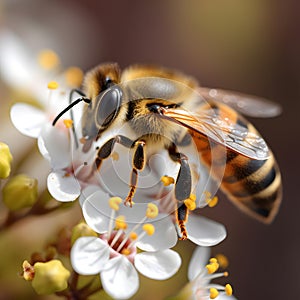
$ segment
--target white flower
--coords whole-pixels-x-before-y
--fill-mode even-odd
[[[200,246],[213,246],[219,243],[225,239],[227,234],[226,229],[223,225],[215,221],[209,219],[201,215],[198,211],[193,210],[189,210],[188,213],[187,219],[184,223],[187,234],[187,239]],[[167,196],[159,201],[154,202],[158,205],[160,212],[171,215],[173,220],[174,225],[178,231],[178,235],[181,236],[180,229],[176,220],[176,216],[174,216],[178,213],[174,209],[176,201],[174,198],[174,196],[172,189]]]
[[[226,284],[225,286],[220,285],[211,283],[211,280],[221,277],[228,276],[227,272],[220,273],[216,273],[217,269],[218,271],[219,264],[216,258],[212,258],[209,260],[210,253],[210,249],[207,247],[197,247],[193,254],[189,264],[188,273],[188,277],[190,284],[186,287],[189,291],[190,287],[191,289],[190,297],[184,298],[190,300],[208,300],[212,299],[225,300],[232,300],[237,299],[232,296],[232,288],[230,284]],[[210,262],[207,264],[208,260]]]
[[[32,54],[32,50],[28,49],[21,38],[11,31],[7,30],[2,30],[0,36],[0,74],[2,79],[13,88],[21,91],[22,94],[28,95],[36,101],[36,106],[25,103],[17,103],[13,105],[10,113],[12,122],[17,129],[23,134],[32,137],[37,138],[44,124],[53,120],[56,115],[68,105],[68,97],[70,88],[75,86],[68,80],[70,72],[77,73],[79,80],[83,73],[77,68],[70,68],[62,72],[59,68],[59,58],[55,52],[47,49],[43,50],[38,54]],[[77,114],[78,109],[73,113]]]
[[[111,198],[107,201],[108,196],[102,192],[98,191],[87,198],[83,204],[83,211],[86,221],[91,228],[99,233],[99,238],[95,237],[81,237],[74,244],[71,251],[71,260],[74,270],[80,274],[89,275],[100,273],[101,282],[105,291],[114,298],[121,299],[127,299],[134,295],[138,289],[139,285],[138,271],[145,276],[152,279],[161,280],[168,279],[176,273],[181,264],[180,256],[174,251],[168,248],[175,246],[177,239],[176,232],[168,216],[158,214],[158,208],[153,204],[136,204],[131,208],[119,204],[123,201],[118,197]],[[143,250],[144,252],[137,253],[137,248]]]
[[[48,176],[47,182],[48,190],[53,197],[59,201],[67,202],[75,200],[81,194],[81,189],[93,184],[97,183],[94,178],[93,174],[93,153],[83,153],[81,149],[81,143],[74,143],[74,137],[71,120],[65,120],[66,126],[59,127],[55,127],[50,124],[45,124],[38,139],[39,150],[45,158],[49,160],[52,171]]]

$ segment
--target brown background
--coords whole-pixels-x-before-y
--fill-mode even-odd
[[[236,297],[243,300],[278,299],[297,299],[300,280],[299,263],[300,240],[299,217],[300,210],[298,190],[299,145],[300,57],[300,6],[297,1],[263,0],[242,1],[238,0],[212,1],[182,1],[178,0],[152,1],[96,1],[91,0],[79,1],[4,1],[2,12],[3,25],[8,26],[20,34],[29,44],[34,53],[42,48],[49,47],[57,51],[65,66],[77,65],[85,70],[103,61],[116,61],[123,67],[136,63],[153,63],[175,68],[194,76],[205,86],[225,88],[258,95],[271,99],[281,104],[283,108],[282,116],[269,120],[259,119],[251,120],[262,133],[272,148],[279,162],[283,174],[284,195],[283,202],[278,216],[272,226],[265,226],[240,213],[232,204],[223,197],[221,202],[214,210],[204,210],[205,214],[225,224],[228,231],[228,238],[213,252],[224,252],[230,259],[230,281],[234,287]],[[186,280],[185,276],[177,275],[168,286],[154,281],[144,281],[146,293],[140,291],[134,299],[152,299],[154,289],[158,300],[167,295],[172,295]],[[178,246],[186,261],[193,247],[190,243]]]

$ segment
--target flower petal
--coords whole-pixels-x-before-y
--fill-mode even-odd
[[[134,267],[127,258],[122,255],[112,259],[106,264],[105,268],[100,275],[102,284],[105,291],[112,297],[118,299],[127,299],[133,296],[137,291],[139,287],[139,280],[137,272]]]
[[[48,189],[50,193],[56,200],[64,202],[74,201],[75,200],[79,197],[81,189],[79,184],[77,180],[74,176],[66,174],[66,172],[64,171],[59,171],[61,170],[54,172],[50,173],[47,179],[47,183]]]
[[[104,233],[108,231],[110,217],[113,210],[110,208],[108,203],[109,195],[100,190],[99,190],[87,198],[84,202],[82,208],[83,213],[86,223],[95,231],[99,233]]]
[[[41,110],[30,105],[23,103],[17,103],[11,108],[10,115],[12,122],[17,129],[24,135],[36,138],[39,136],[42,127],[45,123],[47,119],[45,113]]]
[[[149,223],[153,224],[155,228],[155,231],[153,235],[143,237],[140,241],[136,243],[137,247],[145,251],[153,251],[164,250],[172,247],[176,245],[178,238],[176,230],[172,220],[170,216],[168,215],[159,214],[152,222],[151,219]]]
[[[205,267],[205,266],[208,262],[210,254],[210,248],[208,247],[203,247],[199,246],[201,247],[196,247],[192,255],[192,257],[189,263],[188,272],[188,277],[189,281],[190,281],[194,280]]]
[[[221,224],[203,217],[195,214],[191,214],[186,225],[187,230],[188,234],[188,238],[193,242],[201,246],[212,246],[217,244],[224,240],[226,236],[226,231],[225,227]]]
[[[99,238],[95,237],[82,237],[77,239],[72,248],[70,255],[72,266],[77,273],[84,275],[91,275],[96,274],[101,272],[101,271],[109,260],[109,253],[110,255],[109,247],[104,241]]]
[[[172,250],[168,249],[167,250],[155,252],[145,252],[137,254],[134,262],[137,269],[140,273],[149,278],[159,280],[164,280],[169,278],[175,274],[178,270],[181,264],[181,259],[178,253]]]
[[[71,165],[70,142],[68,136],[68,132],[54,127],[50,124],[46,124],[41,133],[41,138],[43,142],[43,149],[45,153],[50,157],[51,167],[54,169],[62,169],[67,167]]]
[[[96,192],[100,190],[99,186],[94,185],[90,184],[92,185],[89,185],[81,191],[80,197],[79,198],[79,202],[82,207],[83,205],[83,204],[87,198]]]

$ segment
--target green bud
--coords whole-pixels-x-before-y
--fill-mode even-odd
[[[76,240],[81,237],[86,236],[93,236],[97,237],[98,235],[95,231],[90,228],[86,223],[82,222],[73,227],[71,239],[71,244],[73,245]]]
[[[12,211],[15,211],[23,208],[32,206],[36,202],[38,195],[38,184],[37,180],[21,174],[14,177],[9,180],[5,185],[2,190],[3,196],[3,201],[8,208]]]
[[[70,272],[63,265],[60,260],[53,260],[44,263],[42,262],[38,262],[34,264],[34,277],[32,281],[32,286],[37,294],[42,295],[52,294],[56,292],[62,291],[68,287],[68,280],[70,276]]]
[[[4,143],[0,142],[0,179],[2,179],[6,178],[10,175],[11,167],[12,156],[9,149],[8,145],[7,145]]]

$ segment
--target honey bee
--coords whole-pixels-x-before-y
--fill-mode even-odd
[[[186,223],[189,210],[183,201],[190,197],[193,178],[189,164],[189,157],[178,150],[178,145],[195,143],[200,160],[211,170],[212,177],[221,182],[221,189],[238,208],[255,218],[269,224],[277,213],[282,196],[281,174],[273,154],[257,130],[241,114],[257,117],[270,117],[278,115],[281,111],[279,106],[267,100],[234,92],[201,87],[195,79],[179,72],[160,67],[135,65],[129,67],[122,72],[117,64],[110,63],[100,65],[89,71],[85,76],[81,90],[71,91],[79,93],[81,97],[73,102],[53,121],[53,126],[62,114],[81,101],[86,102],[82,120],[82,134],[83,152],[89,151],[94,141],[98,140],[104,132],[120,127],[127,121],[138,137],[134,140],[122,135],[113,136],[98,149],[95,160],[96,169],[100,170],[102,162],[110,156],[116,143],[120,144],[133,150],[132,167],[129,192],[124,204],[131,205],[138,183],[138,175],[145,167],[149,154],[166,148],[171,159],[179,164],[180,168],[175,182],[174,193],[177,205],[176,217],[181,233],[181,239],[187,239]]]

